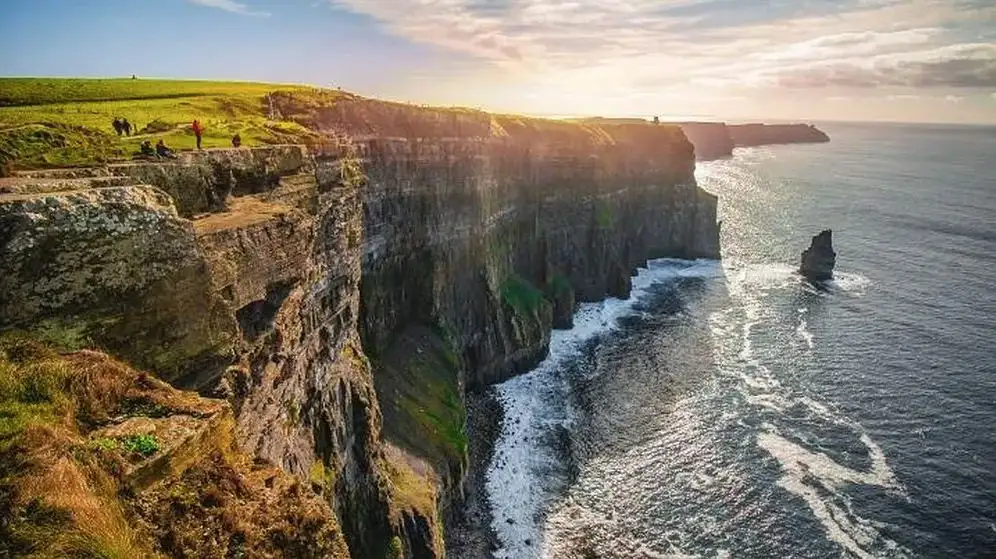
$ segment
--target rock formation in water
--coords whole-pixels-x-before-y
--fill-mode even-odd
[[[442,557],[442,523],[461,502],[467,467],[464,394],[530,369],[547,354],[551,328],[569,326],[576,303],[629,295],[633,271],[653,257],[719,257],[716,198],[695,186],[693,148],[677,125],[594,125],[422,108],[356,98],[325,105],[302,103],[292,95],[273,94],[267,102],[281,115],[327,135],[330,141],[311,150],[296,145],[184,153],[177,161],[120,163],[91,169],[39,171],[4,180],[0,201],[0,330],[12,328],[82,340],[182,388],[226,400],[240,452],[275,465],[329,505],[352,556]],[[139,487],[124,513],[148,520],[153,510],[140,507],[145,490]],[[170,535],[150,534],[152,549],[162,549]],[[206,458],[194,451],[191,464]]]
[[[832,231],[828,229],[822,231],[817,235],[813,237],[809,248],[802,252],[801,257],[800,273],[812,281],[826,281],[833,278],[833,270],[837,256],[832,247]]]

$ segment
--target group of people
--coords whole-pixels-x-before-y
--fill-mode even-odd
[[[172,159],[177,157],[174,151],[165,145],[164,140],[160,139],[154,147],[152,145],[151,140],[147,139],[141,143],[140,154],[147,157]]]
[[[126,118],[122,118],[118,117],[113,120],[112,124],[113,128],[118,136],[131,136],[133,129],[136,133],[138,130],[138,126],[133,127]]]
[[[165,145],[164,141],[161,138],[153,148],[150,140],[146,139],[141,144],[139,155],[147,157],[160,158],[177,158],[175,151]],[[202,138],[204,131],[204,126],[196,118],[191,125],[191,129],[194,133],[196,138],[196,146],[198,150],[202,150]],[[130,126],[125,119],[115,119],[114,124],[115,129],[120,136],[123,130],[128,130],[125,135],[130,135]],[[234,148],[239,148],[242,142],[240,134],[236,133],[232,138],[231,143]]]

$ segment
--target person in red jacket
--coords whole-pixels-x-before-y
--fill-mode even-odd
[[[198,150],[202,149],[201,146],[202,140],[202,136],[204,129],[199,120],[195,119],[192,124],[192,129],[196,137],[196,144]]]

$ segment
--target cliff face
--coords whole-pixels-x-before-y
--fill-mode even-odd
[[[811,124],[745,124],[741,125],[728,125],[729,133],[735,145],[739,147],[745,147],[774,144],[807,143],[822,143],[831,141],[828,135]]]
[[[95,344],[179,386],[230,401],[240,447],[310,484],[332,505],[353,557],[381,556],[399,549],[405,558],[443,555],[438,509],[459,501],[467,465],[464,393],[529,369],[546,354],[552,326],[569,326],[576,302],[628,295],[634,268],[657,257],[719,257],[716,199],[694,185],[692,146],[677,126],[639,124],[593,125],[496,116],[474,111],[435,110],[357,99],[327,104],[302,104],[290,94],[270,96],[270,109],[331,137],[350,136],[351,142],[330,141],[311,153],[297,146],[190,153],[175,161],[119,164],[88,170],[42,172],[7,180],[0,195],[0,329],[21,328]]]
[[[543,326],[533,331],[516,323],[525,319],[502,296],[518,282],[549,293],[559,281],[573,289],[577,301],[591,301],[628,294],[631,273],[648,259],[665,256],[710,257],[718,256],[713,198],[695,188],[689,146],[674,129],[628,130],[622,127],[606,130],[606,135],[583,137],[574,145],[554,139],[523,142],[516,138],[444,140],[435,139],[373,140],[364,144],[369,182],[362,195],[367,220],[364,253],[362,334],[369,350],[378,352],[386,348],[392,336],[411,322],[441,323],[451,331],[472,375],[468,380],[473,388],[496,382],[531,365],[542,354],[552,315],[539,314]],[[536,337],[516,339],[517,328]],[[414,181],[405,169],[419,169]],[[550,310],[570,314],[573,308]],[[659,132],[640,137],[637,132]]]
[[[628,296],[635,267],[658,257],[719,257],[716,199],[695,186],[692,147],[678,127],[643,124],[598,125],[532,120],[466,111],[438,111],[359,100],[308,115],[307,125],[325,132],[350,135],[359,146],[367,181],[362,193],[364,228],[360,331],[365,349],[373,356],[388,438],[434,464],[450,497],[458,497],[465,466],[464,441],[447,433],[462,433],[460,395],[530,369],[546,355],[551,326],[569,327],[576,302]]]
[[[356,553],[372,553],[401,531],[401,517],[388,515],[391,485],[382,465],[379,410],[370,371],[357,335],[362,219],[357,187],[343,170],[344,155],[332,147],[315,159],[298,145],[250,150],[221,150],[186,154],[178,161],[118,165],[68,176],[58,171],[12,180],[0,197],[1,313],[3,328],[15,327],[83,340],[106,349],[178,385],[230,400],[240,446],[252,455],[269,461],[301,479],[317,479],[316,488],[334,505],[350,547]]]
[[[751,147],[775,144],[808,143],[822,143],[831,141],[828,135],[814,126],[806,124],[755,124],[729,125],[724,123],[684,122],[679,125],[695,148],[696,159],[701,160],[718,159],[732,155],[734,147]]]
[[[684,122],[679,125],[695,149],[696,160],[711,160],[731,156],[734,148],[734,144],[728,127],[725,123],[693,122]]]

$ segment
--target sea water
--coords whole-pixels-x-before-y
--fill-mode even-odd
[[[506,417],[486,481],[501,547],[495,556],[508,558],[813,557],[996,557],[996,295],[996,128],[912,125],[825,124],[831,144],[778,146],[737,150],[731,159],[698,164],[698,184],[720,197],[722,261],[654,261],[638,273],[631,298],[581,306],[573,330],[554,332],[550,356],[534,371],[496,387]],[[833,228],[838,260],[836,279],[820,289],[795,274],[800,253],[822,228]]]

